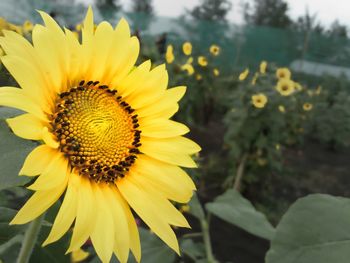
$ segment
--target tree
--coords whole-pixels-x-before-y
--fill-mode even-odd
[[[139,13],[144,13],[149,15],[153,15],[154,13],[153,5],[152,4],[152,0],[132,0],[132,12]]]
[[[315,14],[311,15],[308,10],[309,9],[306,9],[305,14],[301,16],[299,16],[295,22],[294,21],[291,27],[293,29],[300,32],[314,32],[319,34],[323,34],[325,29],[324,28],[317,20],[317,15]]]
[[[121,9],[121,5],[119,4],[119,0],[95,0],[96,4],[97,7],[103,18],[103,19],[108,20],[113,18],[116,12],[120,11]]]
[[[192,18],[200,20],[218,21],[219,22],[226,21],[226,17],[229,11],[231,10],[232,6],[231,2],[227,0],[201,0],[201,3],[197,6],[195,7],[191,10],[187,10],[187,12]]]
[[[342,37],[347,38],[348,36],[348,30],[347,26],[340,24],[338,20],[335,20],[331,25],[329,30],[327,31],[327,35],[331,37]]]
[[[292,21],[287,13],[289,8],[288,4],[282,0],[254,0],[253,7],[252,7],[246,2],[245,7],[244,16],[247,24],[266,26],[281,28],[286,28],[291,25]]]

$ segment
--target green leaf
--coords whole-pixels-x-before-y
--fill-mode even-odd
[[[203,220],[205,217],[205,215],[202,207],[198,199],[198,197],[196,193],[194,193],[192,198],[189,203],[190,209],[189,213],[191,214],[200,220]]]
[[[230,189],[220,196],[216,198],[214,202],[206,204],[207,210],[218,217],[243,229],[252,234],[269,240],[274,236],[275,230],[267,219],[265,215],[260,212],[258,212],[250,202],[250,201],[242,197],[240,193],[232,189]]]
[[[289,209],[283,217],[276,229],[276,233],[271,243],[271,247],[267,254],[266,259],[266,263],[308,263],[312,262],[323,263],[348,263],[350,256],[350,199],[320,194],[314,194],[297,200]]]
[[[29,182],[31,179],[30,177],[22,176],[18,176],[18,173],[28,153],[37,145],[31,141],[22,139],[13,134],[7,125],[4,120],[0,120],[0,161],[1,165],[0,182],[0,190],[17,186],[23,185]]]
[[[9,223],[15,215],[17,212],[15,210],[3,207],[0,207],[0,251],[2,247],[2,245],[4,245],[9,241],[15,236],[23,232],[25,228],[25,226],[21,225],[14,225],[10,226]]]
[[[203,243],[196,243],[191,239],[183,239],[180,243],[180,245],[181,251],[183,255],[187,256],[193,260],[193,261],[198,262],[198,260],[204,258],[205,256],[205,248]]]

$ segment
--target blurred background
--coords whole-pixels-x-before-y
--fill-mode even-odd
[[[204,150],[196,157],[200,168],[190,172],[196,183],[199,202],[203,205],[213,200],[229,189],[235,189],[251,202],[257,210],[265,214],[270,223],[275,226],[292,203],[299,198],[311,193],[324,193],[340,196],[350,197],[349,157],[350,149],[350,91],[349,87],[350,67],[349,15],[350,3],[345,0],[332,1],[328,0],[231,0],[176,0],[15,0],[0,0],[0,29],[14,30],[29,38],[32,23],[41,23],[36,9],[43,10],[51,14],[62,25],[78,33],[88,4],[93,6],[96,21],[107,20],[114,24],[122,17],[126,18],[131,26],[132,33],[141,40],[141,53],[139,63],[149,58],[156,64],[166,63],[169,73],[169,86],[186,85],[188,90],[175,119],[186,123],[191,129],[189,136],[199,143]],[[210,229],[213,252],[218,262],[261,263],[270,245],[267,240],[243,230],[219,216],[211,218]],[[183,257],[170,259],[179,262],[203,262],[203,248],[200,238],[194,236],[190,244],[181,239]],[[200,225],[191,211],[192,207],[180,207],[192,224],[192,232],[178,232],[180,237],[200,231]],[[14,82],[2,66],[0,77],[2,84]]]

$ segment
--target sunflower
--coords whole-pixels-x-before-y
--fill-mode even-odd
[[[282,96],[288,96],[292,94],[295,90],[295,86],[294,82],[288,79],[283,79],[285,78],[281,79],[280,79],[277,84],[276,89]]]
[[[217,77],[220,75],[220,71],[216,68],[214,68],[213,71],[214,76]]]
[[[209,50],[212,55],[217,56],[220,54],[220,47],[217,45],[214,44],[210,46]]]
[[[259,108],[264,108],[266,104],[268,101],[268,100],[267,96],[262,93],[258,93],[260,94],[256,94],[252,96],[251,101],[252,99],[252,105],[253,103],[254,107]]]
[[[184,54],[188,56],[191,55],[192,51],[192,44],[189,42],[185,42],[184,44],[183,42],[182,49]]]
[[[312,110],[313,106],[311,103],[304,103],[303,105],[303,109],[304,111],[308,111]]]
[[[182,71],[187,71],[188,76],[190,76],[194,74],[194,69],[192,65],[191,64],[187,64],[187,63],[181,66],[181,68]]]
[[[173,52],[173,47],[172,45],[168,45],[167,48],[166,52],[165,57],[167,63],[170,64],[174,61],[175,58]]]
[[[286,111],[285,107],[283,105],[279,105],[278,108],[278,109],[281,113],[285,113]]]
[[[203,67],[206,67],[208,65],[208,61],[206,57],[202,56],[199,56],[197,60],[198,64]]]
[[[18,213],[10,224],[24,224],[40,216],[63,195],[63,201],[44,246],[59,239],[72,227],[72,238],[67,252],[78,251],[89,237],[102,262],[109,262],[113,252],[121,262],[127,262],[130,248],[137,261],[140,261],[141,251],[138,230],[130,208],[168,245],[179,254],[177,238],[170,226],[189,227],[185,218],[172,204],[169,200],[185,203],[189,201],[195,188],[193,182],[180,167],[197,167],[191,156],[201,149],[197,144],[182,136],[189,131],[187,127],[169,119],[178,109],[178,102],[185,92],[184,86],[167,89],[168,77],[164,64],[151,69],[150,60],[134,67],[139,53],[139,43],[137,37],[131,37],[128,24],[123,18],[114,29],[108,22],[101,22],[94,31],[93,12],[89,7],[82,29],[82,44],[78,41],[70,30],[63,31],[47,13],[39,12],[45,25],[35,25],[32,32],[33,45],[17,33],[5,31],[0,43],[6,54],[1,60],[21,87],[0,87],[0,105],[13,107],[27,112],[6,121],[16,136],[41,142],[27,157],[19,173],[37,179],[28,188],[35,192]]]
[[[289,69],[287,68],[278,68],[276,71],[276,77],[279,79],[290,79],[291,77],[291,73]]]
[[[249,69],[247,68],[242,72],[241,72],[239,76],[239,80],[242,81],[246,79],[249,74]]]
[[[266,61],[262,61],[260,64],[259,69],[261,74],[265,74],[266,72],[267,66],[267,62]]]

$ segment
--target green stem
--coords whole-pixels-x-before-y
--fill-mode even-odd
[[[241,160],[237,169],[237,170],[233,187],[236,191],[240,191],[240,187],[242,178],[244,173],[245,164],[248,156],[247,154],[244,154]]]
[[[203,239],[205,247],[206,252],[207,260],[209,263],[215,263],[217,262],[213,254],[210,238],[209,226],[210,222],[210,215],[208,212],[207,220],[203,219],[200,221],[203,235]]]
[[[44,218],[44,214],[30,223],[25,233],[24,238],[22,242],[22,246],[17,259],[16,263],[25,263],[29,262],[30,257],[32,253],[34,246],[36,243],[41,226],[42,223]]]

